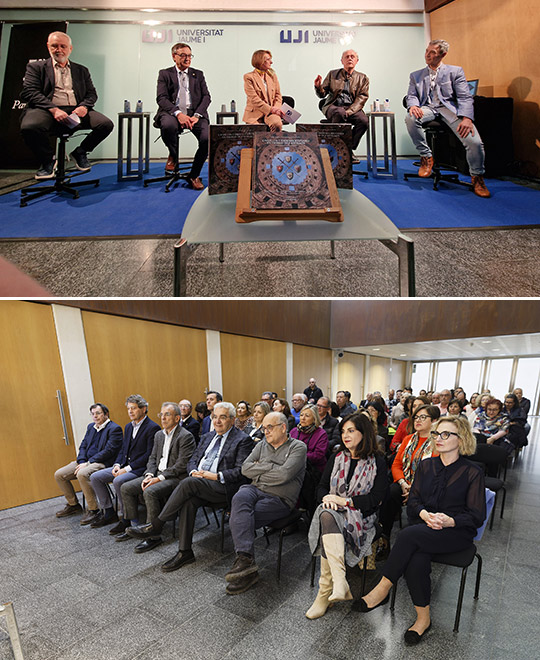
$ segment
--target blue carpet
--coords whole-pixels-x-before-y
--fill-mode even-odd
[[[64,195],[50,196],[30,202],[27,208],[19,208],[20,191],[0,196],[0,238],[37,238],[135,236],[179,236],[189,209],[199,193],[188,188],[182,183],[168,195],[164,193],[164,183],[152,184],[145,189],[140,181],[118,183],[116,179],[116,163],[97,164],[91,172],[76,178],[101,178],[99,188],[81,188],[80,199],[74,200]],[[401,229],[431,229],[530,226],[540,225],[540,192],[509,182],[491,179],[486,182],[492,194],[492,199],[480,199],[467,189],[450,184],[441,184],[439,191],[432,191],[432,181],[415,180],[408,182],[403,181],[403,173],[416,171],[411,161],[398,161],[399,179],[367,179],[354,177],[355,187],[372,201]],[[163,171],[163,163],[151,163],[149,176],[160,176]],[[202,172],[203,181],[207,182],[207,165]]]

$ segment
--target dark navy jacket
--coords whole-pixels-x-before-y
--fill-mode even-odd
[[[109,420],[109,423],[99,432],[95,430],[93,422],[89,424],[84,438],[80,446],[77,458],[77,463],[101,463],[108,467],[112,466],[122,444],[122,430],[119,425]]]
[[[123,443],[115,462],[122,467],[129,465],[131,466],[133,475],[140,476],[144,474],[147,462],[153,447],[155,434],[160,430],[160,426],[148,417],[146,417],[139,428],[135,439],[133,439],[133,424],[130,422],[125,426]]]
[[[199,441],[200,425],[198,420],[194,419],[191,415],[181,422],[183,428],[184,428],[192,434],[197,444]]]

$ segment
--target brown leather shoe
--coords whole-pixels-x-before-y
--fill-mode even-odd
[[[204,185],[201,180],[200,177],[193,178],[195,179],[188,178],[188,186],[191,188],[195,190],[203,190],[205,186]]]
[[[419,177],[426,178],[431,176],[433,165],[433,157],[427,157],[421,156],[421,160],[420,167],[418,173]]]
[[[486,186],[484,180],[482,176],[477,175],[471,177],[471,181],[473,186],[473,191],[476,195],[484,198],[488,198],[491,196],[489,191]]]
[[[165,166],[165,174],[168,175],[173,175],[175,171],[176,164],[175,161],[172,156],[169,155],[167,162]]]
[[[82,513],[82,509],[81,505],[77,503],[78,504],[72,505],[68,504],[60,511],[56,512],[56,517],[59,518],[68,517],[80,513]]]
[[[87,510],[83,517],[81,518],[80,523],[82,525],[88,525],[96,520],[100,515],[100,510]]]

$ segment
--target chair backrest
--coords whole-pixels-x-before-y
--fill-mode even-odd
[[[475,454],[469,457],[472,460],[486,465],[489,463],[493,464],[494,463],[504,466],[507,460],[508,454],[505,448],[485,443],[477,443]]]

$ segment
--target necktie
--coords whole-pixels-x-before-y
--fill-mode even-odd
[[[187,110],[187,94],[186,89],[188,84],[187,75],[185,72],[179,72],[178,76],[179,88],[177,103],[178,107],[181,112],[185,114]]]
[[[214,439],[214,443],[208,452],[206,457],[202,463],[200,470],[209,470],[214,462],[218,454],[220,448],[221,442],[223,436],[217,434]]]

